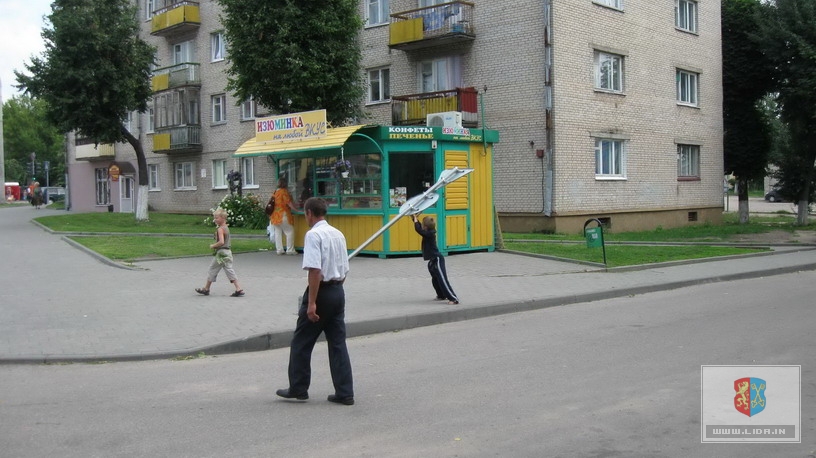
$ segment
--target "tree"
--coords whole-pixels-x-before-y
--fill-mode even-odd
[[[760,105],[762,99],[772,88],[771,70],[768,61],[762,53],[757,38],[752,33],[757,27],[757,12],[761,7],[759,0],[723,0],[721,12],[723,67],[724,164],[726,173],[732,173],[736,176],[739,204],[739,221],[746,224],[749,218],[748,197],[748,180],[763,178],[765,174],[771,140],[769,127]]]
[[[343,125],[350,119],[361,116],[360,101],[364,93],[360,68],[361,55],[357,38],[362,25],[357,0],[327,0],[322,2],[283,0],[218,0],[224,11],[222,19],[229,48],[228,89],[234,91],[238,100],[248,100],[252,97],[259,104],[280,113],[327,109],[327,119],[335,126]]]
[[[48,121],[44,102],[26,95],[12,97],[4,103],[4,125],[5,131],[4,142],[6,177],[21,183],[27,183],[31,177],[29,153],[36,153],[37,165],[41,167],[44,160],[49,162],[49,175],[47,179],[44,175],[35,175],[42,185],[49,184],[56,186],[64,184],[64,137],[56,127]]]
[[[45,27],[42,32],[45,48],[42,58],[35,57],[25,66],[32,76],[15,71],[20,88],[46,102],[49,119],[63,132],[73,131],[98,143],[128,142],[134,149],[137,157],[139,178],[138,205],[136,211],[136,220],[148,220],[148,178],[145,154],[140,141],[125,128],[123,123],[128,113],[134,111],[145,112],[152,92],[150,85],[150,66],[154,61],[154,49],[137,36],[138,26],[136,8],[130,0],[55,0],[48,19],[52,28]]]
[[[790,152],[785,159],[790,163],[780,170],[780,174],[787,170],[792,171],[796,174],[783,179],[785,186],[794,187],[798,206],[797,224],[806,225],[808,221],[808,208],[811,201],[813,184],[816,177],[816,113],[816,61],[813,57],[816,53],[816,0],[776,0],[762,7],[762,13],[758,13],[762,50],[773,64],[773,77],[778,95],[776,100],[779,105],[780,115],[789,132]]]

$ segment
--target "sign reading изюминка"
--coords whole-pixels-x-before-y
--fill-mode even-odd
[[[314,140],[327,137],[327,125],[326,110],[315,110],[306,112],[293,113],[256,119],[255,123],[256,129],[256,141],[271,143]]]

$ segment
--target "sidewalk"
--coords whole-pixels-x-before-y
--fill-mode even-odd
[[[286,347],[295,325],[298,300],[306,286],[306,274],[300,269],[301,256],[276,256],[273,251],[236,255],[236,270],[247,296],[230,298],[231,287],[223,277],[213,285],[211,296],[198,296],[193,289],[203,285],[210,258],[202,257],[141,262],[136,270],[115,267],[66,242],[62,236],[45,231],[29,221],[36,216],[63,212],[27,207],[0,209],[0,258],[4,261],[0,286],[0,364],[160,359],[201,353],[214,354]],[[450,280],[461,300],[459,306],[436,302],[424,261],[419,258],[383,259],[357,256],[351,262],[351,272],[346,283],[348,333],[350,337],[670,289],[698,284],[816,269],[816,248],[806,246],[779,248],[771,254],[607,271],[590,266],[504,252],[463,254],[446,257]]]

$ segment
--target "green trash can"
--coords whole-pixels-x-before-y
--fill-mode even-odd
[[[590,248],[603,247],[603,236],[601,227],[594,227],[592,228],[586,228],[585,232],[587,247]]]

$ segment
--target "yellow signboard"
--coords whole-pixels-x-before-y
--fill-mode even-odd
[[[269,143],[277,143],[314,140],[327,137],[327,130],[326,109],[306,112],[294,113],[258,119],[255,121],[256,129],[256,142]]]

